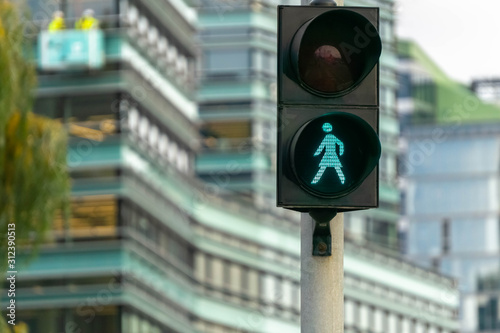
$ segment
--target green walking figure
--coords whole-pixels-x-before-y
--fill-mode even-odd
[[[324,123],[322,127],[323,131],[327,133],[325,137],[318,148],[314,154],[314,156],[318,156],[324,149],[325,152],[319,165],[320,168],[316,175],[310,184],[315,184],[319,182],[323,174],[327,167],[334,167],[337,173],[342,184],[345,182],[345,177],[342,170],[342,165],[336,152],[336,145],[340,146],[339,147],[339,155],[343,155],[344,151],[344,146],[343,142],[336,137],[330,133],[333,129],[331,123]]]

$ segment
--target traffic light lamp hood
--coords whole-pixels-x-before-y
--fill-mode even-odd
[[[291,79],[299,84],[302,88],[315,95],[328,98],[343,96],[356,89],[378,62],[382,48],[381,40],[376,28],[366,17],[353,11],[336,8],[318,15],[303,24],[297,31],[291,43],[289,53],[293,76]]]

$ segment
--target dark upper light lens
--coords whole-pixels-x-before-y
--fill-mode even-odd
[[[341,96],[356,88],[371,71],[376,64],[381,53],[381,41],[376,29],[371,22],[361,15],[354,12],[338,10],[334,10],[322,14],[307,22],[299,29],[294,37],[291,47],[291,60],[296,74],[301,85],[309,91],[315,94],[327,97]]]
[[[303,82],[310,87],[316,90],[327,93],[337,93],[347,89],[353,85],[354,81],[352,71],[346,61],[337,47],[330,45],[322,45],[312,52],[299,57],[299,64],[300,76]]]

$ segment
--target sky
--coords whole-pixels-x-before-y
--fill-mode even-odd
[[[417,42],[421,47],[449,77],[466,84],[470,83],[473,79],[500,78],[500,0],[477,0],[473,1],[459,0],[396,0],[396,9],[397,17],[396,28],[399,38],[408,38]]]

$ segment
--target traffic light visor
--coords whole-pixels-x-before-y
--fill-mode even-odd
[[[327,97],[336,97],[344,95],[356,88],[371,71],[377,63],[381,53],[382,45],[380,37],[375,26],[364,16],[352,11],[335,9],[320,14],[302,25],[293,38],[290,51],[291,63],[297,79],[303,88],[316,95]]]

